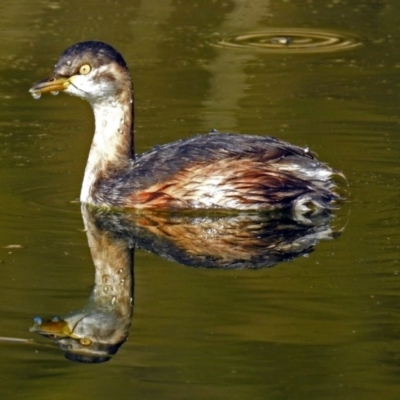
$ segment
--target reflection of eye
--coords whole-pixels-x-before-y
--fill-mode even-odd
[[[86,338],[83,338],[79,339],[80,344],[86,346],[90,345],[93,342],[90,339]]]
[[[79,68],[79,72],[81,75],[85,75],[89,73],[91,70],[91,66],[89,64],[85,64],[83,65]]]

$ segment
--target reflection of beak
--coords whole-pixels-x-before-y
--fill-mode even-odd
[[[56,338],[69,337],[73,337],[74,335],[69,326],[67,322],[63,320],[54,319],[49,321],[44,322],[39,318],[34,320],[34,325],[30,329],[31,332],[35,332],[44,336]]]
[[[29,91],[33,95],[39,95],[43,93],[52,92],[57,92],[65,90],[71,84],[70,77],[50,77],[35,84]]]

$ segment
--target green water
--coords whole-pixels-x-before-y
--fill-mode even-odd
[[[204,1],[113,1],[20,1],[2,5],[0,49],[0,331],[1,340],[0,391],[1,399],[106,399],[110,398],[175,399],[399,399],[400,322],[399,208],[400,102],[400,3],[394,0],[382,1]],[[92,289],[94,272],[77,200],[93,128],[90,106],[75,98],[46,96],[35,102],[28,93],[31,84],[49,75],[61,52],[72,43],[90,39],[106,40],[122,52],[128,63],[135,83],[137,151],[211,129],[271,135],[315,150],[321,159],[346,173],[351,195],[338,214],[346,215],[346,228],[337,240],[320,242],[311,254],[271,268],[254,271],[209,270],[185,267],[140,250],[135,255],[134,315],[129,338],[112,360],[95,366],[69,362],[52,342],[29,332],[33,317],[65,314],[84,305]],[[213,37],[228,37],[269,28],[299,28],[346,32],[358,38],[362,45],[346,51],[306,54],[273,54],[269,52],[212,47]]]

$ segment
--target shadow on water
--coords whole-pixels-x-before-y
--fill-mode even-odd
[[[133,270],[135,249],[142,249],[187,266],[209,268],[232,269],[256,269],[273,266],[279,263],[310,253],[320,240],[328,240],[336,238],[341,232],[332,228],[333,214],[327,210],[308,219],[307,223],[294,221],[292,217],[281,213],[217,213],[204,215],[198,212],[194,213],[127,212],[82,206],[82,214],[95,269],[95,286],[86,304],[81,308],[61,318],[55,317],[47,322],[38,317],[34,318],[34,325],[30,330],[54,340],[69,359],[77,362],[94,363],[108,361],[126,340],[130,329],[133,312]]]

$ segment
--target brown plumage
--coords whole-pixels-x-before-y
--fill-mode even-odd
[[[126,63],[117,51],[105,43],[92,41],[75,44],[62,54],[56,66],[52,77],[33,86],[30,91],[37,98],[41,93],[62,91],[86,99],[94,110],[96,129],[85,172],[80,201],[87,203],[107,206],[143,208],[186,209],[194,208],[209,209],[268,210],[287,208],[301,214],[329,208],[339,198],[331,177],[337,172],[315,158],[314,154],[309,151],[271,137],[212,132],[160,146],[141,155],[134,155],[133,144],[133,105],[132,84]]]

